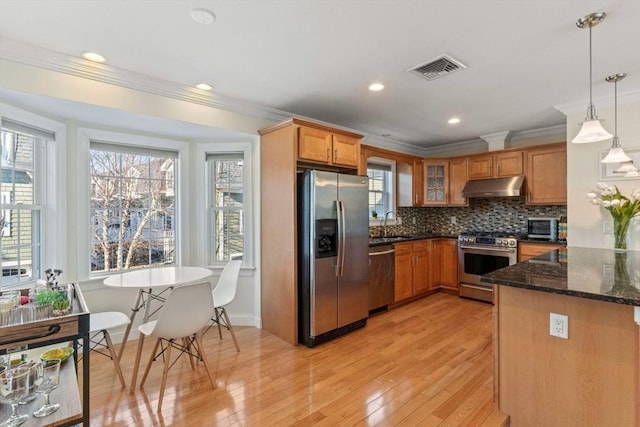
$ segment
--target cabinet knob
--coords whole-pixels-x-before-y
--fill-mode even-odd
[[[331,161],[330,160],[330,150],[331,149],[327,148],[327,155],[326,153],[327,162]]]
[[[338,149],[335,149],[334,160],[335,161],[339,160],[338,159]]]

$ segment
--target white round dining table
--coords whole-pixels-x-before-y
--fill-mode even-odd
[[[209,281],[213,271],[203,267],[183,266],[167,266],[154,268],[142,268],[112,275],[103,280],[104,285],[112,288],[131,289],[138,289],[137,299],[131,309],[130,320],[124,334],[118,357],[121,359],[132,326],[137,313],[144,307],[142,323],[148,322],[150,317],[160,308],[151,313],[151,301],[164,302],[164,293],[175,287],[184,286]],[[130,388],[131,392],[135,387],[140,355],[137,354]],[[140,334],[139,340],[144,340],[144,335]],[[139,349],[143,346],[141,342]]]

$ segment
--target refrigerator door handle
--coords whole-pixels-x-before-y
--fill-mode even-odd
[[[345,255],[346,236],[345,217],[345,210],[343,202],[340,200],[336,200],[338,219],[337,223],[338,227],[338,248],[337,255],[336,276],[342,276],[343,274]]]

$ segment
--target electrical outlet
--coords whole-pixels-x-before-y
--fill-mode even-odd
[[[457,224],[457,218],[455,216],[451,216],[450,219],[450,223],[453,224]]]
[[[416,225],[416,217],[412,217],[412,225]]]
[[[550,335],[565,339],[568,339],[568,316],[550,312]]]
[[[396,218],[396,225],[402,225],[402,217],[398,216]]]

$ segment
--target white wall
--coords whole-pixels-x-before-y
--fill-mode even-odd
[[[596,191],[596,185],[600,180],[600,153],[610,147],[610,141],[585,144],[567,143],[568,205],[568,246],[603,248],[613,248],[613,234],[603,234],[603,221],[611,221],[611,216],[608,210],[590,204],[586,197],[586,193]],[[636,101],[618,105],[618,135],[623,149],[640,149],[640,103]],[[567,113],[567,142],[575,137],[584,118],[586,109],[586,102],[584,111]],[[612,135],[614,132],[614,105],[604,107],[595,101],[599,118],[604,119],[603,125]],[[640,250],[640,220],[636,218],[632,223],[629,233],[629,250]],[[629,196],[632,190],[640,187],[640,178],[607,182],[618,186],[623,194]]]
[[[242,142],[252,142],[253,162],[253,195],[254,217],[250,219],[254,225],[253,251],[256,269],[242,269],[236,299],[228,309],[233,324],[260,327],[259,250],[259,208],[260,204],[259,159],[259,140],[257,130],[271,124],[271,121],[143,92],[4,60],[0,60],[0,88],[15,91],[97,105],[132,113],[208,126],[251,135]],[[128,313],[135,299],[135,292],[105,288],[101,278],[88,279],[77,275],[77,237],[75,224],[86,219],[77,217],[77,173],[79,167],[86,167],[77,157],[77,127],[82,126],[126,132],[126,127],[116,129],[85,122],[79,124],[58,115],[39,111],[31,106],[30,110],[65,122],[67,126],[67,175],[66,204],[67,210],[68,248],[64,263],[60,267],[67,273],[63,279],[80,283],[91,311],[115,310]],[[201,231],[195,230],[183,237],[189,242],[185,252],[191,256],[183,261],[185,265],[197,265],[194,261],[199,258],[196,240],[193,236]],[[197,213],[192,209],[184,215],[190,224],[197,223]],[[214,272],[213,282],[217,281],[221,269],[211,268]],[[203,196],[191,193],[188,198],[194,200]],[[230,142],[226,139],[218,141],[207,140],[202,142]],[[120,333],[115,333],[114,340],[120,340]],[[190,180],[198,179],[192,172]],[[195,146],[199,141],[187,141]],[[193,165],[186,165],[192,170],[196,169]],[[13,102],[16,107],[25,107]],[[146,135],[158,137],[162,134]],[[190,191],[195,186],[189,185]]]

